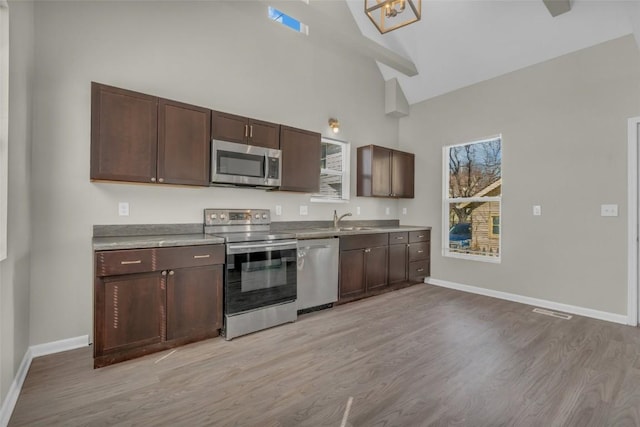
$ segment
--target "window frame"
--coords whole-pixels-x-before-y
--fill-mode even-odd
[[[342,195],[341,199],[328,197],[318,193],[311,194],[310,202],[327,203],[348,203],[350,200],[350,155],[351,147],[349,141],[340,140],[333,138],[322,136],[321,143],[327,143],[342,146],[342,171],[337,171],[332,169],[320,168],[320,180],[323,174],[328,175],[342,176]]]
[[[449,197],[449,151],[451,148],[491,141],[495,140],[499,140],[501,145],[501,153],[500,164],[501,172],[500,179],[502,179],[502,165],[503,161],[502,150],[504,140],[501,133],[496,135],[467,142],[443,146],[443,163],[442,171],[443,175],[442,224],[442,255],[445,257],[492,263],[501,263],[502,257],[502,226],[503,222],[502,199],[502,190],[499,196],[463,197],[459,197],[455,198]],[[463,253],[451,250],[449,239],[449,224],[450,204],[463,203],[473,203],[475,202],[483,203],[488,202],[497,202],[499,215],[489,214],[490,219],[497,215],[500,219],[500,228],[498,236],[498,246],[499,250],[497,256],[492,256],[479,254]],[[492,224],[488,227],[489,231],[489,237],[496,236],[492,233],[493,229]]]

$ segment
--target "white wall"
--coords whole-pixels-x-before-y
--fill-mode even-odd
[[[93,224],[142,223],[202,223],[203,207],[253,207],[274,209],[276,204],[283,205],[283,215],[275,220],[331,219],[332,211],[346,212],[362,206],[361,219],[394,218],[396,202],[354,197],[350,204],[310,204],[308,195],[270,192],[246,189],[168,187],[147,185],[92,183],[89,179],[90,121],[90,81],[94,81],[225,111],[321,132],[329,136],[328,117],[337,117],[341,123],[340,137],[352,143],[352,167],[355,172],[355,146],[370,144],[397,146],[398,121],[384,115],[384,83],[374,62],[337,46],[313,44],[309,39],[267,19],[266,2],[36,2],[36,65],[34,103],[35,113],[33,155],[33,243],[31,278],[31,345],[92,333],[92,264],[91,237]],[[343,2],[320,2],[327,13],[340,17],[350,16]],[[131,217],[117,217],[117,202],[130,202]],[[297,207],[309,204],[309,216],[299,217]],[[386,205],[392,208],[392,216],[384,215]]]
[[[3,401],[29,345],[29,285],[31,246],[29,186],[30,188],[31,128],[32,110],[31,105],[34,56],[34,7],[32,2],[10,1],[10,44],[9,157],[8,226],[8,258],[0,263],[0,402]]]
[[[627,118],[640,115],[640,56],[633,37],[628,36],[611,41],[456,91],[412,106],[410,116],[400,120],[400,147],[416,153],[416,199],[411,202],[400,202],[398,207],[409,206],[409,222],[433,224],[432,255],[432,277],[440,279],[623,315],[627,310],[626,249]],[[503,135],[503,177],[502,264],[493,264],[442,257],[442,146],[466,142],[500,133]],[[620,216],[614,218],[600,217],[600,204],[618,204]],[[532,217],[533,204],[542,205],[542,217]]]

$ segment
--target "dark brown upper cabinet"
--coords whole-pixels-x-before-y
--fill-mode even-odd
[[[293,128],[283,125],[280,128],[280,148],[282,152],[282,173],[280,190],[311,193],[319,192],[320,180],[321,136],[319,133]]]
[[[415,158],[414,154],[373,145],[358,147],[357,152],[357,196],[372,197],[414,198],[414,168]]]
[[[211,124],[211,110],[92,82],[92,126],[90,179],[138,182],[209,186]]]
[[[246,144],[268,148],[279,149],[280,145],[279,137],[280,125],[273,123],[258,120],[217,111],[212,111],[212,135],[213,139]]]

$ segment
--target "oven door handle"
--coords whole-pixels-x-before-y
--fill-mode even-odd
[[[230,254],[246,253],[259,252],[266,252],[274,250],[293,249],[297,249],[297,241],[293,240],[281,242],[261,243],[255,244],[233,245],[227,245],[227,253]]]

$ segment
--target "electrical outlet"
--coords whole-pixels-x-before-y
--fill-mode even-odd
[[[533,215],[536,216],[541,216],[541,206],[539,205],[534,205],[533,208]]]
[[[407,214],[407,208],[405,207],[403,208],[402,209],[402,214],[405,215]]]
[[[356,215],[361,215],[361,210],[360,206],[357,206],[356,209]]]
[[[275,208],[275,212],[276,216],[281,216],[282,214],[282,206],[280,205],[276,205]]]
[[[308,206],[306,205],[300,205],[299,209],[299,213],[301,216],[305,216],[308,215]]]
[[[385,207],[385,213],[386,215],[390,215],[390,209],[389,207]]]
[[[119,216],[129,216],[130,212],[129,207],[129,203],[127,202],[119,202],[118,207],[118,212]]]
[[[603,204],[602,206],[601,204],[601,216],[605,217],[617,217],[618,215],[618,205],[616,204],[606,204],[608,205]]]

